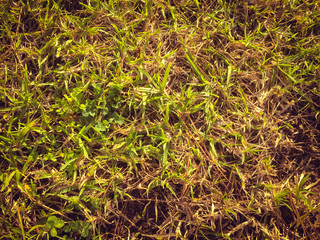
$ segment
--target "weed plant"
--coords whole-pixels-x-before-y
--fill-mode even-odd
[[[9,0],[0,2],[0,239],[320,239],[319,188],[320,164],[320,5],[318,1],[280,0],[208,0],[109,0],[56,1],[50,0]]]

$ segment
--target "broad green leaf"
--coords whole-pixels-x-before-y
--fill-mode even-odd
[[[95,129],[100,132],[102,132],[106,130],[107,129],[103,123],[99,121],[95,126]]]
[[[57,237],[57,230],[54,228],[53,227],[50,231],[51,238],[52,237]]]
[[[47,220],[47,224],[50,224],[48,225],[54,228],[62,228],[64,226],[65,222],[61,219],[60,219],[55,216],[50,216]]]

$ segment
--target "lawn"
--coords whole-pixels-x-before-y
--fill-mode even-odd
[[[0,5],[0,239],[211,239],[320,239],[320,3],[315,0],[167,0],[76,0],[57,1],[49,0],[1,0]]]

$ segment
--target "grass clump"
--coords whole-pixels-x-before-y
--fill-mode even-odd
[[[319,239],[319,135],[320,91],[319,78],[319,17],[320,9],[317,1],[175,1],[39,1],[9,1],[1,3],[0,16],[0,179],[1,183],[0,218],[2,239],[252,239]]]

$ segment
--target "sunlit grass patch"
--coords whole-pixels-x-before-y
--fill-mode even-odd
[[[262,239],[319,239],[319,114],[320,110],[319,59],[319,6],[316,1],[220,1],[46,1],[8,2],[2,4],[0,22],[0,125],[1,237],[11,239],[55,238],[62,239]]]

